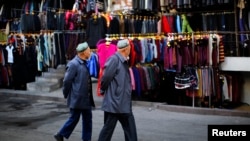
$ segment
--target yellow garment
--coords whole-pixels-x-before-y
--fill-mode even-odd
[[[0,42],[2,43],[4,43],[2,42],[7,43],[8,36],[7,38],[8,35],[5,34],[5,32],[0,32]]]
[[[6,25],[5,32],[6,35],[9,35],[10,31],[10,25],[9,20]]]
[[[201,68],[199,68],[197,69],[198,77],[198,86],[197,95],[198,97],[202,97],[202,85],[203,85],[201,80],[203,79],[202,76],[201,72]]]
[[[108,26],[109,28],[110,22],[111,21],[110,14],[108,13],[104,14],[103,12],[101,15],[102,16],[106,19],[107,28]]]

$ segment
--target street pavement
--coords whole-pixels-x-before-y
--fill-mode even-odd
[[[202,109],[190,107],[173,106],[160,103],[140,102],[133,101],[133,110],[137,127],[138,141],[207,141],[208,125],[250,125],[250,119],[249,112],[243,112],[231,110],[220,110],[205,108]],[[68,117],[69,115],[68,109],[66,106],[66,100],[62,98],[61,89],[50,93],[4,90],[0,89],[0,141],[54,141],[53,134],[57,132],[62,126]],[[97,141],[101,129],[103,125],[103,111],[100,110],[100,105],[103,97],[95,97],[94,98],[98,107],[93,110],[93,126],[92,141]],[[111,141],[124,141],[124,135],[120,123],[118,122]],[[80,121],[69,139],[64,141],[81,141],[81,121]],[[95,85],[93,89],[97,88]]]

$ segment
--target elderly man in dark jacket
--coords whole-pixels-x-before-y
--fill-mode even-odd
[[[67,104],[70,110],[70,116],[69,118],[59,132],[55,135],[54,136],[57,141],[63,141],[64,138],[68,139],[76,126],[79,120],[81,115],[82,115],[82,140],[85,141],[91,141],[92,131],[92,107],[95,107],[92,91],[91,77],[89,71],[87,67],[87,61],[90,57],[91,55],[91,51],[87,43],[86,42],[79,44],[76,49],[77,55],[67,64],[66,71],[63,82],[63,92],[64,98],[67,98]]]
[[[132,88],[131,80],[129,71],[128,58],[130,53],[130,49],[131,49],[129,40],[125,39],[117,42],[118,51],[108,59],[104,66],[103,75],[101,79],[101,86],[100,90],[104,97],[102,105],[102,109],[104,112],[104,125],[100,133],[98,141],[110,141],[118,120],[120,122],[123,128],[125,136],[125,141],[137,141],[137,135],[135,121],[132,111],[132,102],[131,98]]]

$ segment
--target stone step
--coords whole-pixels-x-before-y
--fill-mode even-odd
[[[48,72],[43,72],[41,76],[36,77],[35,82],[27,83],[27,90],[30,91],[48,92],[51,92],[56,90],[62,86],[64,76],[65,72],[65,66],[62,65],[55,69],[54,68],[50,68],[49,67]]]
[[[30,91],[46,92],[51,92],[58,89],[59,87],[60,89],[60,85],[59,83],[51,82],[45,82],[47,83],[43,82],[29,82],[31,83],[27,83],[27,90]]]
[[[55,68],[51,67],[52,68],[48,68],[48,70],[65,70],[66,66],[67,65],[60,65]]]
[[[43,72],[41,77],[48,77],[46,76],[51,77],[64,77],[65,72]]]
[[[65,68],[56,68],[58,69],[53,68],[49,68],[48,71],[49,72],[55,72],[64,73],[65,72]]]
[[[37,77],[35,82],[28,83],[27,86],[27,90],[30,91],[36,91],[47,92],[51,92],[58,89],[59,88],[61,88],[63,83],[63,79],[65,74],[65,66],[61,66],[55,69],[53,68],[49,68],[48,71],[49,72],[43,72],[41,76]],[[93,78],[92,76],[92,82],[95,83],[97,82],[97,78]]]
[[[48,75],[36,77],[36,81],[39,82],[48,82],[61,83],[63,80],[63,76],[59,76],[50,74],[50,76],[48,73]]]

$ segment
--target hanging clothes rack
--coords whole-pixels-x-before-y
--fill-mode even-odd
[[[17,11],[21,11],[25,12],[21,14],[27,13],[31,14],[36,13],[40,13],[40,11],[32,10],[30,11],[29,9],[28,11],[24,9],[11,8],[13,9],[10,10]],[[31,12],[33,13],[30,13]]]
[[[194,41],[195,43],[195,35],[204,35],[202,34],[206,35],[217,34],[221,33],[226,34],[230,33],[231,34],[235,34],[235,32],[228,32],[212,31],[202,31],[204,32],[199,32],[183,33],[165,33],[164,36],[175,36],[182,35],[180,36],[184,35],[183,36],[187,35],[191,37],[188,38],[191,38],[193,44],[192,45],[192,50],[194,53],[195,46]],[[191,93],[192,91],[192,107],[195,107],[195,92],[193,88],[192,87]],[[208,101],[208,104],[210,108],[211,106],[211,96],[210,94]],[[209,68],[212,66],[208,67],[208,66],[204,68],[210,69]]]

